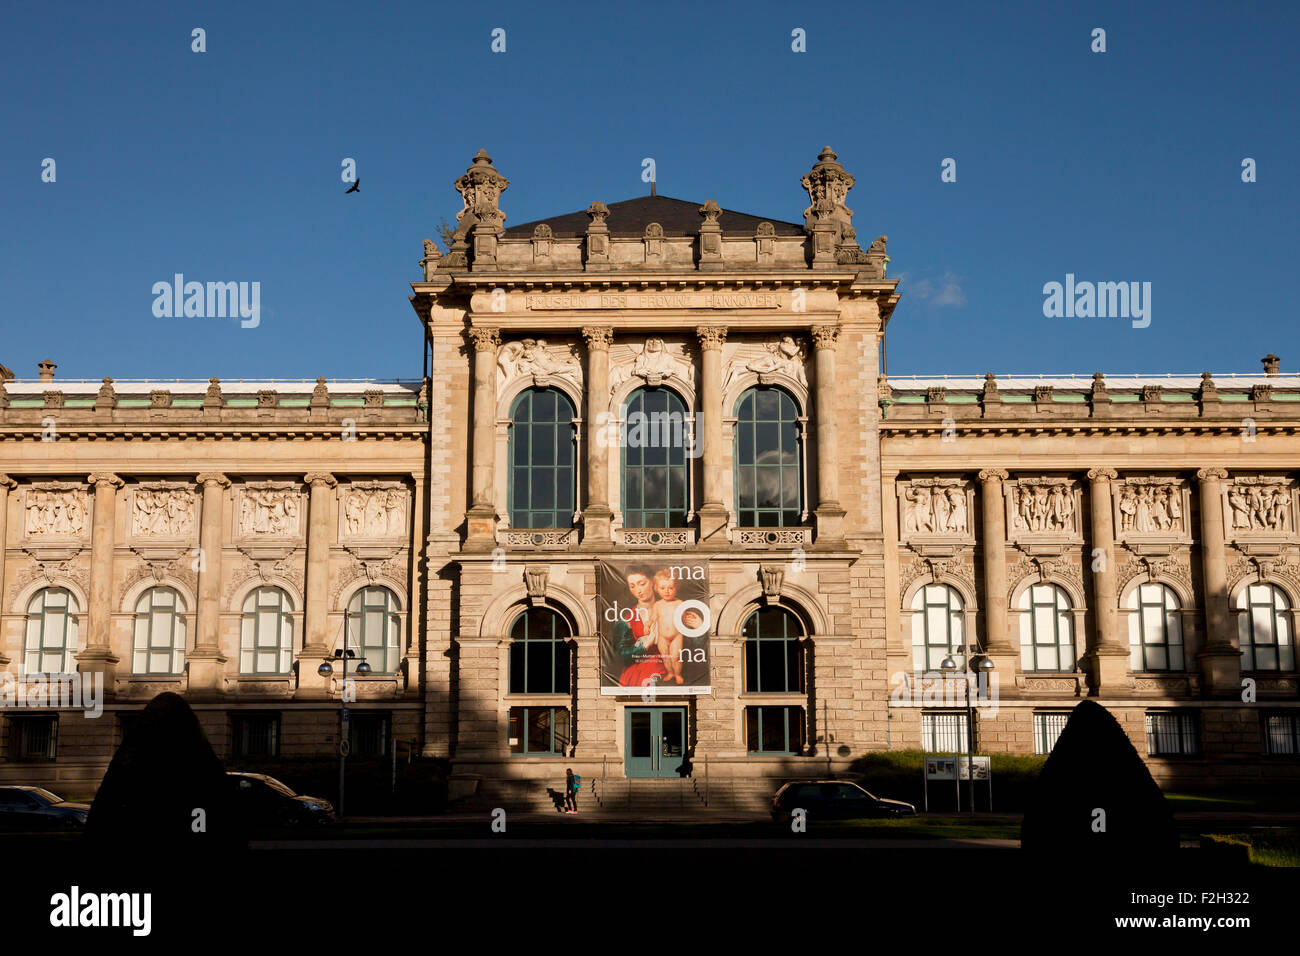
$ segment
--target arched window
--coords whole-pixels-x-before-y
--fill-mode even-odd
[[[1235,609],[1243,671],[1295,671],[1295,656],[1290,614],[1291,606],[1284,592],[1276,584],[1256,583],[1244,588],[1237,597]]]
[[[927,584],[917,590],[911,601],[912,619],[912,642],[914,658],[914,669],[919,672],[940,671],[943,659],[951,655],[959,673],[965,669],[963,618],[964,603],[957,590],[945,584]]]
[[[534,388],[522,392],[512,404],[509,440],[509,509],[511,526],[517,528],[572,528],[575,508],[575,409],[569,398],[558,389]]]
[[[395,594],[386,587],[370,586],[357,591],[349,601],[347,619],[347,645],[360,657],[364,657],[374,674],[390,674],[396,671],[400,655],[399,646],[400,623],[398,602]]]
[[[1069,672],[1075,669],[1075,653],[1072,623],[1072,603],[1064,589],[1054,584],[1038,583],[1026,588],[1019,597],[1022,670],[1027,671]]]
[[[514,618],[510,631],[509,692],[513,694],[566,694],[570,692],[570,669],[571,647],[569,641],[571,630],[567,621],[553,610],[543,607],[533,607]]]
[[[171,587],[153,587],[146,590],[136,602],[134,619],[133,672],[139,675],[156,675],[175,676],[183,673],[186,647],[185,604],[180,595]]]
[[[24,664],[24,669],[27,674],[48,673],[71,673],[76,671],[75,655],[79,649],[78,636],[78,605],[72,594],[64,588],[45,588],[33,595],[27,606]]]
[[[746,620],[742,629],[742,637],[745,643],[745,671],[746,691],[752,693],[803,693],[805,688],[804,675],[804,649],[800,639],[805,633],[801,622],[788,610],[777,607],[766,607],[755,611]]]
[[[735,447],[736,503],[738,524],[743,527],[797,526],[803,521],[802,454],[797,405],[789,394],[778,388],[761,386],[748,389],[742,394],[736,406]]]
[[[240,671],[245,674],[286,674],[290,672],[293,641],[292,601],[282,589],[274,587],[259,587],[252,591],[243,602],[241,626]]]
[[[1127,600],[1131,656],[1131,669],[1135,671],[1180,671],[1184,669],[1180,608],[1180,602],[1172,589],[1160,583],[1144,583],[1130,591]]]
[[[685,526],[688,509],[688,467],[687,448],[691,441],[691,427],[683,400],[668,388],[639,388],[630,395],[624,406],[622,436],[623,510],[624,526],[631,528],[673,528]]]

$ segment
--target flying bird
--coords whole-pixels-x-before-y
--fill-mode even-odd
[[[350,193],[359,192],[359,177],[346,192],[345,194]]]

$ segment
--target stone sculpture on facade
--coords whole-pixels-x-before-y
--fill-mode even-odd
[[[369,538],[400,537],[406,533],[406,494],[399,488],[354,486],[347,491],[343,498],[344,529],[348,537]]]
[[[1294,528],[1291,493],[1284,479],[1258,478],[1239,478],[1227,487],[1227,495],[1232,531],[1256,531],[1291,532]]]
[[[296,490],[245,487],[241,498],[240,533],[246,536],[296,536],[299,532],[300,495]]]
[[[510,381],[520,376],[532,376],[534,380],[555,377],[567,379],[576,386],[580,386],[582,378],[581,363],[568,345],[549,347],[544,339],[527,338],[505,343],[498,352],[497,363],[499,372],[498,387],[503,389]]]
[[[611,389],[616,389],[624,382],[633,377],[642,379],[649,387],[657,387],[669,379],[675,377],[688,384],[694,384],[694,367],[687,356],[681,353],[681,346],[668,346],[662,338],[654,337],[647,339],[639,351],[635,345],[629,347],[634,358],[629,366],[626,358],[614,364],[610,372]]]
[[[917,479],[902,485],[902,528],[905,536],[922,535],[968,535],[971,530],[969,523],[968,490],[960,479]]]
[[[185,537],[191,534],[195,525],[194,504],[194,495],[189,491],[173,488],[153,488],[142,486],[134,490],[134,503],[131,534],[139,536],[151,536],[171,538]]]
[[[33,488],[28,490],[26,497],[26,534],[34,536],[78,537],[87,531],[87,506],[84,492],[73,490],[46,490]]]
[[[1074,498],[1068,484],[1063,481],[1053,481],[1049,483],[1030,483],[1011,485],[1013,511],[1013,526],[1016,531],[1034,533],[1073,533],[1077,530]]]

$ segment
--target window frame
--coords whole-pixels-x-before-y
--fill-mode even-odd
[[[394,590],[382,584],[370,584],[357,589],[349,598],[345,611],[345,647],[354,651],[358,659],[364,658],[370,666],[372,674],[379,676],[391,676],[397,673],[401,660],[401,631],[402,627],[400,599]],[[385,623],[383,643],[366,643],[369,636],[366,624],[367,611],[378,610],[381,606],[367,603],[364,595],[371,592],[381,592],[387,596],[382,607]],[[368,651],[383,655],[382,666],[377,666]],[[358,610],[353,609],[359,600]]]
[[[508,635],[506,688],[509,697],[554,696],[571,696],[573,689],[573,645],[574,627],[567,617],[550,606],[521,608],[511,620]],[[550,645],[551,690],[531,690],[529,684],[532,648]],[[529,635],[530,619],[535,620],[545,613],[550,621],[549,635],[541,636]],[[564,656],[561,675],[560,656]],[[522,634],[518,632],[522,622]],[[517,690],[516,673],[519,677]],[[561,627],[565,633],[558,633]]]
[[[1077,658],[1074,635],[1074,602],[1066,589],[1053,581],[1038,581],[1024,588],[1017,600],[1017,609],[1020,613],[1020,631],[1021,671],[1027,673],[1074,673],[1077,667]],[[1038,641],[1038,613],[1039,609],[1050,609],[1052,613],[1053,641],[1049,642]],[[1040,648],[1050,648],[1056,653],[1057,666],[1053,668],[1039,667]],[[1050,602],[1038,601],[1034,592],[1049,589],[1053,596]],[[1069,666],[1063,666],[1062,656],[1068,650]]]
[[[1040,756],[1050,755],[1059,739],[1070,716],[1070,711],[1044,711],[1033,713],[1034,754]],[[1059,720],[1059,727],[1054,726]]]
[[[932,666],[932,648],[942,647],[930,641],[930,609],[944,607],[946,614],[948,643],[941,646],[945,649],[943,657],[951,656],[956,664],[955,674],[964,673],[966,649],[970,643],[966,640],[966,599],[956,587],[945,582],[926,582],[914,592],[907,613],[911,614],[911,642],[913,669],[924,674],[945,673],[941,667],[942,659]],[[949,598],[943,605],[929,601],[930,590],[939,588],[946,589]],[[920,615],[922,625],[918,641],[917,615]],[[953,640],[954,622],[959,630],[958,640]],[[918,650],[924,654],[918,668]],[[921,603],[920,609],[915,606],[919,599]],[[952,607],[955,599],[957,607]]]
[[[348,716],[348,739],[350,747],[350,758],[371,759],[389,757],[393,745],[393,736],[392,715],[389,711],[351,710]],[[379,740],[380,745],[377,752],[370,752],[364,748],[358,748],[358,726],[371,723],[378,724],[381,729]]]
[[[58,757],[59,714],[7,714],[9,731],[9,759],[14,762],[33,763],[57,761]],[[46,745],[41,753],[30,752],[30,732],[39,724],[48,725],[49,731]]]
[[[968,728],[968,713],[955,711],[923,711],[921,715],[921,749],[926,753],[965,755],[970,747],[970,732]],[[948,740],[950,734],[958,741],[958,749],[941,749],[940,744]],[[952,722],[953,727],[946,727],[941,725]]]
[[[1300,755],[1300,710],[1286,710],[1284,711],[1266,711],[1261,714],[1261,734],[1264,754],[1270,756],[1293,757]],[[1276,721],[1282,722],[1288,726],[1281,727],[1288,749],[1276,749],[1274,745],[1279,736],[1273,732],[1272,724]]]
[[[1287,592],[1271,581],[1255,581],[1241,588],[1234,602],[1233,613],[1236,618],[1239,647],[1242,653],[1242,671],[1246,673],[1290,673],[1296,670],[1295,642],[1292,624],[1293,605]],[[1256,608],[1267,609],[1271,641],[1256,641],[1257,625]],[[1258,651],[1260,647],[1270,648],[1277,659],[1274,667],[1259,667]],[[1266,604],[1254,601],[1252,593],[1256,589],[1268,589],[1271,599]]]
[[[572,731],[572,715],[569,706],[543,705],[517,705],[509,708],[507,714],[507,747],[512,757],[565,757],[573,742]],[[549,750],[529,750],[531,724],[529,718],[530,712],[548,712]],[[563,714],[563,736],[559,731],[560,724],[556,719],[556,714]],[[518,740],[519,744],[513,744],[510,740]],[[556,749],[558,740],[563,742]]]
[[[293,602],[291,596],[282,588],[275,585],[262,585],[251,590],[245,597],[241,605],[240,620],[240,652],[239,671],[242,676],[289,676],[292,672],[292,658],[294,642]],[[262,616],[260,612],[271,609],[261,604],[260,597],[268,591],[279,596],[276,605],[276,639],[274,645],[260,644]],[[261,670],[258,666],[259,659],[265,653],[276,653],[276,670]],[[252,669],[245,666],[246,655],[250,655]],[[247,632],[251,621],[252,633]],[[249,603],[253,601],[253,608],[249,609]]]
[[[805,640],[808,633],[805,623],[789,608],[773,605],[755,608],[745,619],[741,629],[743,649],[744,691],[745,695],[776,694],[806,694],[807,681]],[[763,648],[764,644],[781,644],[787,647],[781,656],[784,672],[784,686],[779,689],[763,688]],[[778,617],[782,620],[780,636],[764,636],[759,623],[764,618],[773,619]],[[753,621],[755,633],[751,636],[748,632]],[[797,633],[791,634],[792,625]],[[794,687],[790,686],[793,675]]]
[[[29,598],[25,610],[23,640],[23,672],[29,674],[76,673],[76,656],[80,651],[80,607],[75,595],[66,587],[52,585],[38,590]],[[46,628],[49,608],[48,597],[59,594],[64,596],[61,642],[56,649],[46,644]],[[47,657],[57,655],[61,669],[53,671],[46,669]],[[37,644],[32,647],[33,624],[37,625]],[[41,605],[39,610],[34,613],[33,606],[39,598]],[[33,668],[30,663],[34,655],[37,666]]]
[[[1130,590],[1125,605],[1129,620],[1130,669],[1137,673],[1182,673],[1186,670],[1185,645],[1182,622],[1183,601],[1174,588],[1160,581],[1144,581]],[[1162,613],[1161,641],[1148,641],[1145,610],[1159,607]],[[1147,648],[1161,648],[1165,655],[1165,667],[1151,666],[1151,653]],[[1144,591],[1150,588],[1161,588],[1162,599],[1159,604],[1144,599]],[[1177,641],[1170,641],[1170,620],[1176,623]],[[1168,606],[1171,599],[1174,607]]]
[[[806,709],[798,704],[768,704],[745,705],[743,715],[747,754],[767,756],[775,755],[794,756],[803,754],[806,747]],[[775,711],[780,712],[781,727],[780,734],[785,749],[763,749],[765,713],[770,714]]]
[[[1165,710],[1146,712],[1144,722],[1148,757],[1201,757],[1200,726],[1199,715],[1188,711]],[[1169,750],[1157,749],[1162,742],[1176,740],[1179,748]],[[1175,721],[1178,727],[1170,729],[1162,729],[1158,725],[1165,721]]]
[[[745,389],[737,399],[733,407],[734,415],[732,461],[735,513],[737,526],[745,528],[802,527],[808,520],[806,489],[806,438],[801,405],[798,399],[786,389],[779,386],[759,384]],[[793,510],[785,506],[786,478],[785,471],[790,465],[781,460],[775,465],[761,462],[759,443],[759,425],[775,425],[777,429],[777,454],[783,456],[786,451],[782,437],[782,427],[788,424],[793,427],[796,502]],[[758,499],[760,469],[777,469],[780,474],[780,505],[774,508],[760,505]],[[759,418],[759,394],[776,394],[778,408],[775,418]],[[752,505],[746,506],[743,499],[744,491],[742,476],[745,469],[750,469],[754,500]],[[752,461],[744,461],[745,427],[751,428]],[[748,399],[751,403],[753,418],[742,417],[742,411]],[[789,420],[782,418],[784,402],[788,402],[793,413]]]
[[[622,526],[631,529],[671,529],[687,527],[693,516],[691,488],[693,480],[692,457],[685,452],[694,432],[694,417],[682,395],[667,386],[646,386],[636,387],[623,401],[620,410],[620,493]],[[668,490],[666,495],[669,505],[663,508],[644,508],[647,472],[662,470]],[[644,415],[647,422],[645,429],[652,439],[650,444],[631,447],[628,441],[629,422],[633,415]],[[633,507],[629,499],[629,475],[635,472],[639,477],[641,507]],[[661,433],[656,426],[655,415],[666,415],[669,422],[669,443],[665,447],[656,443]],[[646,397],[665,394],[667,410],[644,412]],[[644,462],[646,448],[665,448],[665,462],[660,464]],[[672,444],[672,416],[679,413],[681,417],[681,446]],[[672,507],[674,475],[680,477],[680,507]],[[640,452],[641,463],[629,464],[629,451]],[[660,517],[663,523],[648,523],[648,514]],[[639,402],[639,408],[633,409],[633,402]]]
[[[521,390],[512,400],[507,441],[506,477],[507,487],[507,511],[511,529],[568,530],[575,526],[578,508],[579,477],[577,411],[572,399],[560,388],[535,386]],[[534,473],[550,472],[553,508],[520,507],[516,501],[516,473],[522,468],[527,474],[528,498],[532,498]],[[534,463],[533,454],[537,429],[554,427],[554,460],[550,463]],[[535,400],[541,393],[555,396],[555,416],[547,421],[534,420],[531,416]],[[569,509],[562,509],[560,494],[562,472],[567,471]],[[527,436],[527,462],[515,462],[525,428]],[[520,407],[528,402],[529,418],[520,422]],[[561,426],[568,426],[568,442],[561,441]],[[548,523],[538,525],[537,518],[549,514]],[[526,515],[526,521],[518,520]]]
[[[281,756],[282,730],[282,715],[278,712],[254,711],[239,711],[231,714],[231,745],[232,755],[239,758],[264,759],[276,759]],[[257,721],[269,721],[269,753],[255,752],[247,746],[250,728]]]
[[[166,678],[180,678],[185,672],[188,647],[187,606],[183,596],[176,587],[164,584],[147,587],[136,599],[132,620],[132,676]],[[159,605],[155,598],[162,593],[172,594],[170,609],[170,644],[154,644],[155,612],[167,609],[167,605]],[[169,670],[153,670],[153,657],[163,653],[168,653]],[[145,642],[141,644],[141,624],[146,625]],[[148,599],[149,605],[143,612],[141,606]],[[143,654],[144,668],[138,666]]]

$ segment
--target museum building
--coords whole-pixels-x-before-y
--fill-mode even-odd
[[[900,299],[882,235],[862,248],[845,202],[854,181],[827,147],[801,181],[808,203],[797,223],[652,194],[510,227],[501,200],[509,184],[482,150],[455,184],[464,206],[443,250],[428,239],[411,302],[426,334],[425,378],[407,382],[80,382],[57,379],[47,359],[37,380],[0,379],[0,781],[93,788],[134,715],[159,691],[185,694],[224,761],[338,754],[342,698],[356,755],[419,754],[453,761],[453,795],[537,803],[572,766],[605,802],[631,801],[632,782],[662,780],[691,805],[756,802],[774,779],[842,771],[868,750],[899,749],[1048,753],[1075,702],[1092,697],[1116,715],[1158,779],[1196,782],[1297,776],[1300,730],[1294,636],[1300,592],[1300,375],[1283,375],[1270,354],[1262,375],[888,378],[884,331]],[[49,697],[88,684],[103,681],[102,716]],[[977,705],[966,707],[966,670],[979,674]],[[346,681],[336,651],[352,650]]]

